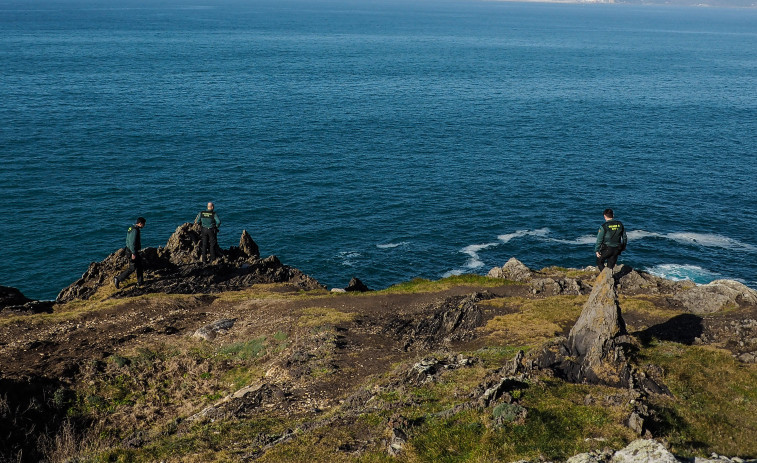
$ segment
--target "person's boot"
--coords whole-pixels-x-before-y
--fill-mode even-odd
[[[114,277],[114,284],[116,289],[120,289],[120,281],[118,277],[116,277],[118,276]]]

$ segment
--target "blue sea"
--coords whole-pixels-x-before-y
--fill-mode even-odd
[[[757,9],[733,9],[439,0],[121,0],[0,0],[0,195],[4,203],[0,232],[0,285],[17,287],[30,297],[50,300],[94,263],[123,246],[127,226],[144,215],[143,246],[162,247],[178,225],[191,220],[212,200],[223,223],[219,239],[221,247],[235,245],[246,228],[266,256],[272,254],[331,287],[344,287],[354,275],[376,289],[418,277],[435,279],[458,273],[483,273],[515,256],[530,267],[594,265],[593,244],[605,208],[612,207],[629,232],[629,247],[620,262],[664,276],[704,283],[723,277],[757,285]]]

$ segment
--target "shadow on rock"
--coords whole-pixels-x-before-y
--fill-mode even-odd
[[[687,345],[692,345],[697,338],[701,337],[704,329],[702,321],[702,317],[691,314],[682,314],[672,318],[665,322],[648,328],[645,330],[634,333],[645,346],[649,345],[653,338],[663,341],[671,341]]]

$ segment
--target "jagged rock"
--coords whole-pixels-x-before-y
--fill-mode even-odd
[[[18,289],[10,287],[0,286],[0,311],[14,312],[20,314],[35,314],[43,312],[51,313],[53,311],[54,301],[45,301],[33,300],[26,297]]]
[[[531,279],[531,285],[533,294],[541,294],[546,296],[563,295],[577,295],[584,294],[592,288],[588,288],[579,280],[571,278],[539,278],[537,279]]]
[[[274,255],[261,260],[255,256],[257,247],[245,230],[240,239],[240,247],[231,247],[227,250],[219,250],[217,263],[206,267],[199,263],[199,233],[195,224],[185,223],[177,228],[168,241],[166,248],[144,248],[141,253],[145,270],[145,285],[138,287],[126,283],[123,289],[116,293],[114,297],[127,297],[159,292],[173,294],[212,293],[245,289],[255,284],[268,283],[289,283],[305,290],[323,288],[317,281],[298,270],[284,265]],[[120,249],[101,262],[91,264],[82,277],[59,293],[56,301],[63,303],[78,299],[89,299],[103,286],[112,285],[113,279],[128,263],[126,250]]]
[[[176,228],[176,229],[169,239],[164,249],[170,257],[170,261],[175,264],[179,264],[196,262],[200,259],[201,245],[201,228],[199,224],[185,223]]]
[[[240,238],[239,247],[240,250],[249,257],[257,259],[260,258],[260,253],[258,245],[254,241],[246,230],[243,230],[242,234]]]
[[[371,291],[362,281],[355,277],[353,277],[350,281],[348,285],[345,289],[346,292],[366,292]]]
[[[671,453],[661,444],[653,440],[643,439],[639,439],[632,442],[624,448],[616,452],[612,457],[610,463],[640,463],[644,462],[665,463],[679,463],[676,457]]]
[[[607,269],[600,274],[595,283],[594,288],[577,321],[571,330],[568,339],[568,346],[571,353],[578,356],[585,356],[591,352],[594,347],[602,348],[612,339],[618,336],[627,334],[625,324],[621,314],[611,268]]]
[[[6,307],[11,306],[17,306],[25,304],[32,301],[24,296],[21,291],[16,288],[3,286],[0,286],[0,310]]]
[[[757,292],[741,283],[731,280],[716,280],[708,284],[696,286],[688,290],[676,294],[673,298],[682,304],[683,307],[689,312],[700,315],[714,313],[729,307],[736,307],[746,305],[757,305]]]
[[[233,327],[237,319],[222,319],[199,328],[192,336],[203,339],[207,341],[211,341],[216,338],[218,334],[224,333]]]
[[[490,270],[487,276],[495,278],[501,278],[514,281],[526,281],[531,279],[532,271],[515,257],[511,257],[502,267],[495,267]]]
[[[626,357],[625,346],[630,340],[627,335],[625,324],[621,314],[612,270],[607,268],[597,277],[591,294],[583,309],[579,318],[571,330],[568,338],[558,338],[531,354],[531,364],[538,368],[554,371],[557,375],[568,381],[581,383],[602,384],[626,388],[632,384],[632,369]]]

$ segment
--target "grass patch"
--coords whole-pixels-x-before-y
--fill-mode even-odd
[[[342,312],[333,308],[317,307],[303,309],[303,314],[297,322],[299,326],[312,328],[327,325],[335,326],[341,324],[353,322],[357,317],[357,313],[351,312]]]
[[[708,347],[688,346],[670,342],[653,342],[651,346],[641,351],[643,359],[662,367],[665,372],[663,381],[670,389],[675,398],[655,397],[655,405],[664,417],[659,426],[666,434],[675,453],[685,456],[703,456],[713,452],[720,454],[753,458],[757,456],[757,417],[757,365],[740,363],[727,352]]]
[[[396,294],[398,293],[407,294],[440,291],[447,290],[459,286],[496,287],[520,283],[497,278],[492,278],[475,274],[464,274],[462,275],[457,275],[433,281],[428,279],[418,278],[392,286],[377,292],[387,294]]]
[[[510,345],[523,345],[534,346],[561,334],[571,326],[579,316],[588,296],[555,296],[542,299],[533,300],[520,298],[496,299],[485,302],[489,305],[507,304],[512,306],[517,312],[492,317],[482,329],[492,343]]]

